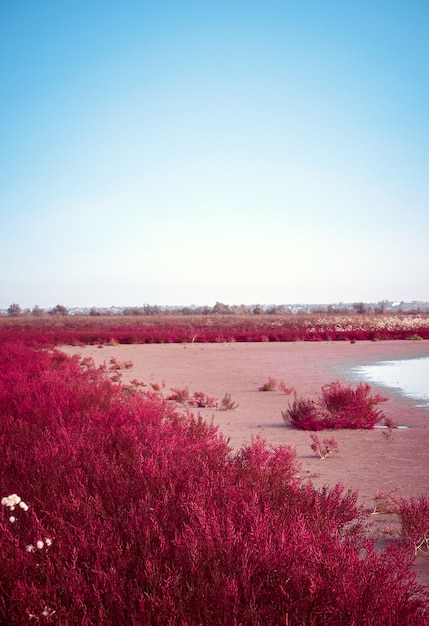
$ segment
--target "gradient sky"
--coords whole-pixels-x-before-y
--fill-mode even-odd
[[[429,300],[429,2],[425,0],[337,0],[228,0],[204,1],[24,0],[0,3],[0,309],[17,302],[21,307],[141,305],[316,303]]]

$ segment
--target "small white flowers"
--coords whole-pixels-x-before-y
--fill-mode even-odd
[[[41,616],[46,617],[52,617],[56,612],[55,610],[49,607],[45,606],[43,611],[40,614]],[[39,615],[30,613],[29,612],[28,616],[30,620],[35,619],[36,621],[40,621]]]
[[[15,511],[15,507],[19,507],[24,512],[28,511],[29,507],[22,499],[21,497],[16,494],[12,494],[8,496],[1,499],[1,505],[9,508],[10,512]],[[35,552],[37,548],[37,550],[41,550],[46,547],[47,548],[51,547],[52,543],[52,539],[48,537],[43,538],[45,539],[39,538],[35,543],[35,545],[29,543],[26,547],[25,550],[30,553]],[[9,515],[9,522],[13,524],[18,520],[14,515]]]
[[[41,539],[37,540],[36,545],[30,544],[26,546],[26,551],[29,552],[34,552],[36,549],[41,550],[46,546],[46,547],[50,547],[52,544],[52,539],[48,538],[45,538],[44,541]]]
[[[11,512],[15,511],[15,507],[19,507],[22,511],[27,512],[30,507],[23,501],[21,497],[16,494],[12,494],[2,498],[1,501],[1,505],[7,507]],[[52,539],[48,537],[43,538],[45,539],[38,539],[36,542],[36,547],[32,544],[28,544],[25,549],[30,553],[35,551],[36,549],[41,550],[46,547],[49,548],[52,544]],[[13,524],[18,520],[14,515],[9,515],[9,522]]]
[[[16,494],[12,494],[10,495],[2,498],[1,503],[4,506],[9,507],[10,511],[14,511],[15,510],[15,506],[19,505],[19,507],[25,511],[28,511],[28,505],[24,502],[22,501],[21,497]]]

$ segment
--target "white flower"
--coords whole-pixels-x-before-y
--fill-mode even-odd
[[[42,540],[38,540],[36,544],[38,549],[42,549],[44,546],[44,542]]]
[[[19,504],[19,507],[25,511],[28,511],[28,505],[24,502],[22,500]]]
[[[34,547],[32,544],[30,544],[26,546],[26,551],[29,552],[33,552],[35,548]]]
[[[9,519],[10,522],[13,523],[17,520],[16,519],[14,516],[10,516]]]
[[[2,498],[1,503],[3,505],[8,507],[12,510],[14,510],[14,506],[20,503],[21,501],[21,497],[16,494],[12,494],[10,495]]]
[[[46,546],[50,547],[52,544],[52,539],[48,538],[45,538],[45,542]]]

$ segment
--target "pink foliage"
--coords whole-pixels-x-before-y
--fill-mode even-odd
[[[337,341],[383,340],[429,338],[429,317],[418,315],[322,315],[316,314],[262,315],[164,315],[120,317],[62,316],[60,321],[55,317],[0,317],[0,342],[24,342],[28,345],[53,346],[57,345],[114,344],[193,343],[226,342],[232,341],[245,342]]]
[[[335,453],[339,451],[339,445],[337,441],[333,438],[325,438],[321,440],[316,434],[317,433],[312,433],[310,436],[312,443],[310,447],[315,454],[322,460],[326,458],[331,454]]]
[[[416,555],[429,555],[429,497],[421,495],[420,497],[407,499],[401,498],[395,500],[396,507],[396,511],[401,522],[403,535],[412,545]]]
[[[384,413],[376,407],[388,399],[378,394],[371,395],[371,386],[366,383],[361,383],[354,389],[350,386],[343,386],[338,380],[322,387],[322,393],[316,401],[295,397],[287,410],[282,412],[283,419],[288,424],[298,429],[319,431],[326,429],[338,429],[342,428],[359,429],[371,429],[379,422],[385,418]]]
[[[364,537],[364,514],[356,505],[356,494],[345,492],[341,486],[319,490],[298,478],[299,467],[294,450],[287,446],[271,449],[259,438],[234,455],[221,435],[200,417],[180,412],[158,392],[137,387],[133,395],[108,379],[108,372],[55,351],[35,350],[11,343],[0,346],[0,479],[2,502],[0,509],[0,624],[17,625],[30,622],[69,624],[248,625],[304,625],[383,624],[394,626],[427,624],[427,592],[416,584],[409,556],[396,547],[379,554]]]

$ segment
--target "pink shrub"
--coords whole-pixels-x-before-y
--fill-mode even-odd
[[[312,441],[311,448],[314,453],[322,460],[326,458],[331,454],[335,453],[339,451],[339,446],[337,441],[333,438],[324,438],[322,441],[315,433],[311,433],[310,437]]]
[[[299,397],[295,394],[293,402],[291,403],[286,411],[282,411],[282,416],[285,423],[297,429],[310,430],[318,431],[327,427],[317,405],[314,401]]]
[[[429,497],[425,496],[407,499],[401,498],[395,500],[396,510],[402,525],[402,534],[412,545],[416,555],[429,555]]]
[[[316,431],[327,429],[336,429],[343,428],[358,429],[362,428],[367,429],[373,428],[375,424],[386,418],[383,412],[377,408],[377,405],[388,400],[378,394],[371,396],[371,386],[366,383],[359,383],[355,390],[350,386],[343,386],[340,382],[336,381],[322,387],[321,396],[315,401],[295,397],[293,402],[286,411],[282,411],[282,415],[285,422],[295,428]]]
[[[260,439],[234,454],[216,429],[196,415],[179,413],[157,390],[136,387],[134,394],[124,393],[125,388],[108,380],[108,372],[56,352],[30,349],[11,344],[0,346],[0,484],[2,490],[0,512],[0,622],[12,626],[30,622],[69,624],[117,624],[306,625],[381,624],[422,626],[428,621],[427,593],[416,584],[409,556],[396,547],[377,555],[373,543],[364,540],[365,513],[356,507],[356,494],[344,492],[342,486],[318,490],[298,478],[299,467],[294,450],[287,446],[271,449]]]
[[[180,389],[178,388],[172,388],[171,390],[173,393],[169,396],[166,398],[169,400],[176,402],[180,404],[186,404],[189,400],[189,389],[187,388]]]
[[[210,396],[202,392],[194,392],[192,396],[189,401],[189,405],[199,408],[216,408],[218,405],[218,399]]]
[[[294,387],[292,386],[287,386],[285,382],[282,379],[279,384],[279,388],[285,395],[289,395],[294,392]]]
[[[275,391],[277,387],[277,380],[271,377],[268,377],[268,380],[262,385],[257,389],[260,391],[264,391],[262,392],[271,391]]]

